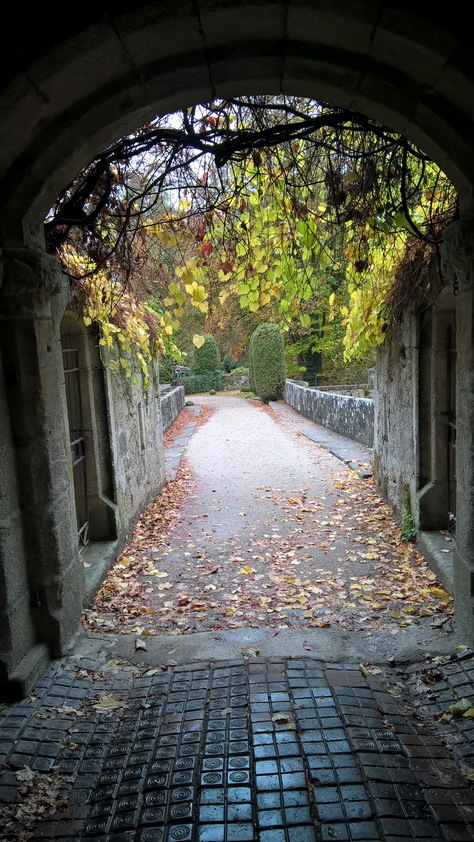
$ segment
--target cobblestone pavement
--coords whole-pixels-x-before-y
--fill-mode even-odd
[[[473,699],[473,659],[455,659],[438,667],[433,680],[441,685],[428,688],[436,702],[418,687],[428,666],[409,669],[409,674],[363,674],[357,664],[327,664],[314,660],[249,657],[232,661],[206,662],[160,669],[109,660],[105,665],[85,658],[52,663],[27,700],[0,709],[0,798],[3,803],[0,839],[87,840],[91,842],[173,842],[180,839],[201,842],[330,842],[340,840],[399,842],[403,840],[474,840],[474,791],[460,767],[469,763],[469,750],[455,756],[429,716],[447,708],[460,695]],[[423,705],[437,704],[427,715],[404,694],[408,686]],[[467,746],[474,731],[452,724]],[[50,802],[47,811],[39,794],[46,780]]]

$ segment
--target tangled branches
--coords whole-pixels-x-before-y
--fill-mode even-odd
[[[132,245],[157,213],[171,215],[178,221],[204,216],[216,209],[225,210],[230,166],[233,174],[233,190],[239,189],[238,170],[242,188],[247,178],[244,164],[250,157],[257,168],[270,152],[280,158],[294,209],[299,210],[301,187],[312,189],[317,182],[326,184],[327,199],[334,210],[334,224],[339,225],[349,217],[362,224],[370,218],[383,230],[395,227],[401,221],[415,237],[431,243],[439,242],[439,231],[456,213],[456,202],[449,202],[441,215],[438,206],[436,226],[429,206],[421,223],[413,212],[414,201],[417,205],[430,162],[424,153],[402,136],[358,113],[303,99],[284,97],[252,97],[213,102],[158,119],[100,153],[61,193],[46,222],[46,234],[49,251],[55,252],[72,236],[81,239],[90,257],[99,265],[113,259],[128,278],[133,266]],[[300,152],[303,147],[305,158],[302,166]]]

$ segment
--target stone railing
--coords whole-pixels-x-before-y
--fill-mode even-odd
[[[287,404],[312,421],[338,434],[365,445],[369,447],[373,447],[374,431],[374,404],[372,399],[354,397],[326,392],[304,386],[292,380],[286,380],[284,398]]]
[[[163,432],[170,426],[179,414],[183,407],[185,402],[185,393],[184,386],[177,386],[173,388],[168,385],[160,387],[160,401],[162,420]]]

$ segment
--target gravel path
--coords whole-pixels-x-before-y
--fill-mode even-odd
[[[196,537],[202,532],[206,538],[212,533],[221,539],[241,544],[244,549],[250,540],[257,541],[272,534],[280,537],[295,538],[304,531],[285,506],[286,501],[306,496],[311,512],[303,513],[302,522],[315,511],[315,504],[323,504],[329,510],[336,503],[338,495],[332,482],[349,477],[349,471],[338,460],[315,445],[308,445],[302,436],[282,428],[260,404],[236,397],[220,396],[216,398],[199,397],[199,404],[215,407],[215,411],[208,423],[197,431],[190,442],[186,454],[196,479],[198,495],[193,504],[188,522],[204,520],[197,524]],[[222,552],[227,554],[227,548],[222,546]],[[326,561],[320,552],[320,562]]]
[[[198,397],[195,402],[214,409],[210,419],[196,430],[185,451],[193,481],[172,529],[153,557],[166,581],[147,589],[147,603],[154,613],[150,627],[162,633],[246,627],[279,629],[328,627],[364,631],[388,629],[395,634],[414,625],[449,622],[450,600],[413,545],[401,541],[399,531],[386,505],[376,495],[370,480],[363,480],[339,460],[299,433],[302,417],[281,402],[270,408],[237,396]]]

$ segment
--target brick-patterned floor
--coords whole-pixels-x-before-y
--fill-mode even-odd
[[[381,675],[364,677],[356,665],[325,664],[312,660],[247,658],[238,661],[194,664],[164,671],[112,663],[102,666],[85,660],[73,669],[66,664],[53,664],[27,700],[0,710],[0,752],[3,768],[0,778],[0,800],[16,807],[1,821],[0,839],[88,840],[92,842],[173,842],[178,839],[199,842],[327,842],[342,840],[397,842],[401,840],[473,840],[474,789],[460,770],[459,739],[456,756],[408,699],[395,697]],[[52,782],[59,776],[64,802],[54,814],[34,815],[35,783],[46,778]],[[17,777],[17,772],[26,766],[38,773],[27,792]],[[100,712],[93,706],[105,696],[120,700],[122,707]],[[461,661],[445,674],[472,676],[473,661]],[[23,805],[31,805],[30,820],[18,820]],[[418,674],[410,678],[416,692]]]

